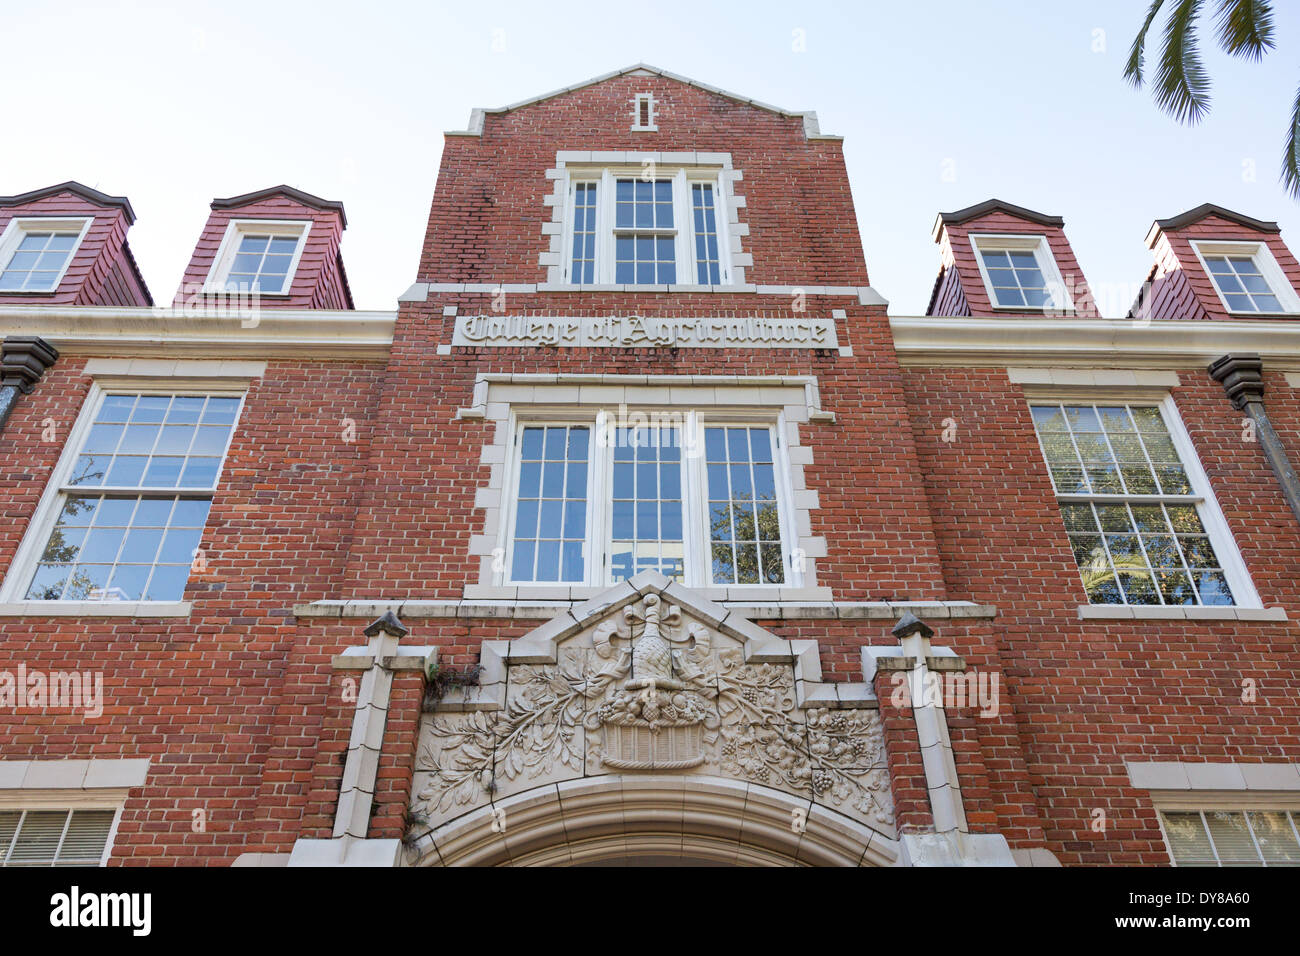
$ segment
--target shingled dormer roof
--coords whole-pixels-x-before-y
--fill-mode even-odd
[[[213,200],[210,205],[213,210],[238,208],[252,204],[271,197],[283,196],[306,206],[324,211],[334,211],[339,214],[344,228],[348,225],[342,202],[327,200],[283,184],[233,197]]]
[[[1280,233],[1280,228],[1277,222],[1259,220],[1212,203],[1206,203],[1169,218],[1155,220],[1148,234],[1148,242],[1157,230],[1174,230],[1183,228],[1211,216],[1215,216],[1256,231],[1271,233]]]
[[[135,214],[127,197],[114,197],[74,181],[68,181],[63,183],[12,196],[0,196],[0,207],[20,206],[65,193],[71,193],[93,204],[105,207],[118,207],[124,212],[128,226],[135,222]]]
[[[994,198],[953,212],[939,213],[934,224],[933,235],[937,240],[942,225],[957,225],[986,215],[993,212],[1000,212],[1041,225],[1059,227],[1064,225],[1063,217],[1044,214]]]

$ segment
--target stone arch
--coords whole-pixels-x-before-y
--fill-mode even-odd
[[[420,839],[407,853],[408,866],[541,866],[608,865],[626,861],[684,865],[887,866],[897,863],[898,845],[892,838],[831,809],[771,788],[713,776],[637,774],[590,777],[530,789],[449,820]]]

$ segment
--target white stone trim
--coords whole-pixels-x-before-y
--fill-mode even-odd
[[[1006,369],[1011,384],[1057,386],[1158,388],[1164,390],[1182,385],[1176,371],[1116,369],[1106,370],[1043,367],[1037,368],[1013,368]]]
[[[512,448],[516,427],[516,409],[553,408],[586,413],[602,408],[670,405],[706,409],[740,408],[774,415],[784,440],[776,451],[789,484],[788,495],[782,503],[790,538],[786,545],[789,553],[802,553],[802,568],[793,568],[789,586],[735,586],[725,589],[726,598],[768,601],[790,595],[805,600],[828,600],[831,591],[816,586],[816,560],[826,554],[826,540],[811,534],[811,512],[820,506],[815,492],[808,490],[803,468],[812,461],[811,447],[800,443],[800,422],[833,423],[834,415],[822,409],[815,376],[588,375],[480,373],[475,381],[471,407],[458,410],[456,418],[481,418],[494,424],[491,441],[482,449],[480,461],[490,468],[488,483],[476,490],[475,507],[484,513],[482,531],[470,538],[470,554],[481,558],[478,584],[465,587],[465,597],[483,599],[571,599],[571,585],[508,585],[500,556],[506,553],[509,515]]]
[[[423,835],[413,846],[411,866],[571,865],[663,853],[733,865],[895,866],[902,856],[900,842],[816,802],[757,784],[715,776],[652,774],[609,774],[541,785],[473,810]],[[494,823],[502,813],[510,823],[505,840]],[[624,822],[611,834],[609,820]],[[804,821],[801,829],[790,825],[796,816]]]
[[[386,360],[391,349],[397,312],[369,312],[346,310],[260,309],[254,314],[209,309],[113,307],[16,306],[0,304],[0,335],[40,335],[65,355],[90,354],[95,356],[205,358],[228,360],[244,357],[260,361],[270,358],[301,360]]]
[[[578,603],[591,599],[605,589],[571,586],[569,598],[554,600],[531,600],[518,598],[518,588],[502,589],[510,592],[494,599],[426,600],[320,600],[293,606],[293,616],[307,618],[376,618],[390,611],[401,619],[445,618],[546,620]],[[751,595],[735,601],[727,599],[723,588],[691,590],[751,620],[895,620],[909,612],[925,619],[991,619],[997,616],[997,607],[966,602],[855,602],[772,600],[755,604]]]
[[[144,786],[150,765],[150,758],[91,758],[87,759],[40,759],[0,760],[0,793],[11,791],[26,791],[57,792],[60,801],[69,798],[63,791],[123,790]]]
[[[264,376],[267,362],[263,361],[241,361],[90,358],[82,370],[83,375],[99,378],[107,377],[126,378],[142,377],[151,379],[181,377],[188,380],[229,378],[247,381]]]
[[[1077,609],[1079,620],[1180,620],[1199,621],[1222,620],[1245,621],[1288,621],[1286,609],[1281,607],[1206,606],[1132,605],[1079,605]]]
[[[188,617],[192,610],[192,602],[77,602],[11,601],[0,603],[0,617],[108,617],[153,618],[179,618]]]
[[[1136,789],[1171,794],[1183,793],[1196,796],[1195,808],[1204,808],[1202,793],[1238,794],[1243,801],[1258,793],[1288,794],[1300,808],[1300,762],[1251,763],[1240,762],[1148,761],[1128,760],[1125,764],[1131,785]]]
[[[978,317],[890,316],[895,351],[902,366],[1021,368],[1035,366],[1112,369],[1201,369],[1230,351],[1259,353],[1267,370],[1300,372],[1300,324],[1267,319],[1173,320],[1044,318],[1031,315],[1020,317]]]

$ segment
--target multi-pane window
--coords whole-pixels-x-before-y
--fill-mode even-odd
[[[619,284],[667,284],[676,282],[676,233],[673,216],[672,181],[667,179],[646,180],[620,177],[616,182],[615,233],[615,282]]]
[[[79,230],[24,230],[12,254],[0,272],[0,292],[49,292],[55,289],[74,252],[81,234]]]
[[[1025,250],[986,250],[981,251],[986,274],[993,292],[996,305],[1008,307],[1043,307],[1052,303],[1046,279],[1033,251]]]
[[[785,585],[789,580],[781,489],[783,478],[777,463],[774,428],[767,425],[701,425],[690,423],[610,427],[579,425],[524,424],[517,435],[516,493],[508,536],[510,580],[514,582],[610,584],[650,569],[693,586],[762,584]]]
[[[705,444],[709,500],[708,511],[712,584],[784,584],[784,562],[770,433],[766,428],[705,428]]]
[[[1283,306],[1265,278],[1254,256],[1247,255],[1205,255],[1204,260],[1217,287],[1229,307],[1232,311],[1275,313],[1284,311]]]
[[[613,580],[624,580],[643,570],[655,570],[671,578],[682,580],[685,560],[682,505],[682,458],[678,428],[647,428],[618,428],[615,433],[612,492],[610,564]]]
[[[584,546],[587,535],[588,467],[590,430],[587,426],[524,427],[520,435],[518,496],[512,555],[512,575],[515,581],[553,582],[581,582],[585,577]]]
[[[574,209],[572,263],[571,279],[575,284],[590,284],[596,281],[595,272],[597,232],[597,184],[593,182],[576,182],[574,186]]]
[[[732,282],[726,262],[725,239],[718,224],[726,222],[717,174],[694,170],[623,172],[606,169],[599,171],[575,171],[569,187],[566,276],[571,284],[661,285],[683,283],[722,285]]]
[[[1160,815],[1175,866],[1300,866],[1300,815],[1293,811],[1277,810],[1194,810],[1190,811],[1163,811]]]
[[[228,286],[246,289],[257,292],[278,293],[283,292],[299,242],[297,236],[243,234],[226,281]]]
[[[97,865],[101,863],[117,811],[110,809],[27,809],[23,810],[0,810],[0,866],[34,866]]]
[[[236,220],[228,224],[226,234],[211,267],[207,281],[209,289],[214,292],[233,293],[254,293],[264,295],[284,295],[290,292],[297,266],[311,228],[311,222],[306,220]]]
[[[233,396],[123,393],[109,392],[102,397],[74,458],[61,479],[55,517],[25,592],[26,600],[65,601],[180,601],[196,554],[222,464],[242,399]]]
[[[1090,603],[1144,605],[1229,605],[1235,603],[1223,565],[1204,520],[1205,491],[1194,487],[1159,407],[1152,404],[1033,404],[1033,421],[1054,485],[1066,529]]]
[[[714,187],[712,183],[692,183],[692,206],[696,256],[697,284],[719,285],[720,277],[716,211],[714,197]]]

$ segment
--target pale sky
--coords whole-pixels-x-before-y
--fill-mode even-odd
[[[464,129],[472,107],[509,104],[640,61],[791,110],[816,109],[824,132],[842,135],[871,282],[900,314],[923,314],[939,262],[929,233],[936,214],[994,197],[1066,218],[1066,231],[1107,315],[1122,315],[1152,260],[1142,241],[1151,222],[1208,201],[1282,224],[1284,238],[1300,251],[1300,214],[1278,184],[1279,155],[1299,74],[1300,15],[1290,3],[1278,3],[1278,47],[1260,65],[1229,60],[1214,49],[1209,16],[1203,25],[1215,99],[1207,122],[1189,130],[1157,112],[1148,92],[1135,92],[1120,74],[1148,0],[1032,3],[996,0],[913,3],[659,2],[648,4],[439,3],[117,2],[34,4],[3,0],[8,75],[0,100],[10,147],[0,152],[0,194],[13,194],[71,179],[131,200],[138,217],[129,239],[156,301],[170,302],[212,200],[283,182],[346,205],[349,222],[342,249],[358,308],[389,309],[414,278],[445,129]],[[1154,30],[1147,64],[1154,65],[1159,39]]]

